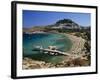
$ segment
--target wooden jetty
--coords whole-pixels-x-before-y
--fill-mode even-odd
[[[45,49],[41,47],[37,47],[35,50],[42,52],[46,54],[55,55],[63,55],[70,56],[70,54],[65,52],[64,52],[54,49],[51,49],[54,48],[53,46],[52,48],[49,46],[49,48]]]
[[[69,57],[69,54],[67,53],[56,50],[44,49],[40,49],[44,52],[46,52],[52,55],[68,55]]]

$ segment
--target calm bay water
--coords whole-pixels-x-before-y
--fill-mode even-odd
[[[33,49],[37,46],[42,46],[44,48],[48,48],[48,46],[56,46],[58,50],[65,52],[67,52],[69,49],[70,51],[70,49],[72,45],[71,41],[66,37],[65,36],[61,34],[47,33],[37,33],[35,34],[23,34],[23,55],[24,57],[28,57],[32,58],[36,60],[42,60],[48,62],[56,63],[62,61],[64,56],[55,56],[41,53],[38,51],[33,51]]]

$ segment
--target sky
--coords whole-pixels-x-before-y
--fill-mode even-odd
[[[82,13],[68,12],[57,12],[45,11],[41,11],[27,10],[23,10],[23,27],[26,28],[30,28],[36,26],[41,26],[50,25],[55,23],[59,20],[66,19],[70,19],[75,22],[82,26],[90,26],[91,24],[90,20],[91,22],[91,14],[89,13]]]

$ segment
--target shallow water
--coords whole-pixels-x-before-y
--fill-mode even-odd
[[[67,38],[69,37],[65,37],[65,36],[61,34],[47,33],[37,33],[35,34],[23,34],[23,55],[24,57],[28,57],[32,58],[36,60],[42,60],[48,62],[56,63],[62,61],[64,56],[59,55],[57,56],[45,54],[38,51],[33,51],[33,49],[37,46],[42,46],[44,48],[48,48],[48,46],[56,46],[58,50],[65,52],[69,51],[72,45],[71,41]]]

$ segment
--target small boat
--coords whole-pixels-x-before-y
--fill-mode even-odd
[[[36,51],[38,51],[44,48],[42,46],[38,46],[34,47],[33,45],[34,49],[31,50]]]

